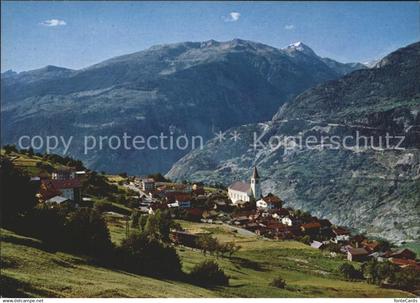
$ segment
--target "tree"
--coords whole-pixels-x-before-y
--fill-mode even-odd
[[[361,272],[355,269],[354,266],[348,263],[344,263],[340,265],[338,269],[339,273],[345,278],[350,280],[357,279],[361,278],[362,276]]]
[[[196,241],[196,245],[200,248],[204,255],[208,254],[206,253],[208,252],[212,255],[216,252],[217,252],[220,246],[219,242],[209,234],[203,234],[205,235],[200,235]]]
[[[3,148],[4,149],[6,154],[9,154],[13,152],[17,153],[18,151],[15,145],[4,145]]]
[[[97,210],[89,208],[80,208],[71,213],[70,213],[66,227],[69,237],[69,244],[71,244],[70,249],[76,250],[78,252],[84,253],[95,256],[104,256],[109,253],[113,246],[110,237],[109,231],[105,221],[101,214]]]
[[[404,268],[395,274],[395,284],[397,288],[410,291],[415,290],[420,288],[420,271],[419,271],[414,268]]]
[[[167,245],[145,233],[136,232],[131,234],[128,238],[122,241],[121,247],[117,250],[118,254],[117,259],[126,270],[137,273],[141,273],[159,276],[165,275],[168,276],[173,276],[181,273],[181,264],[180,259],[173,247]]]
[[[10,160],[6,158],[1,158],[0,163],[0,198],[2,206],[2,224],[10,228],[17,226],[19,219],[33,209],[37,202],[36,195],[35,197],[39,185],[30,181],[30,177],[22,171],[16,168]],[[26,224],[23,220],[19,225]]]
[[[65,228],[67,209],[63,206],[48,207],[46,204],[39,204],[26,215],[24,220],[27,227],[23,232],[39,239],[49,246],[55,248],[66,249],[68,244],[66,231]]]
[[[233,257],[231,256],[238,251],[241,247],[242,246],[237,245],[233,242],[228,242],[219,245],[219,250],[223,256],[226,252],[227,253],[229,257]]]
[[[376,260],[372,260],[367,262],[362,265],[362,271],[364,276],[367,280],[368,283],[380,285],[387,284],[393,284],[395,280],[396,274],[399,270],[399,267],[391,263],[387,262],[379,262]]]
[[[229,279],[228,277],[221,268],[219,268],[218,264],[213,261],[207,260],[198,264],[191,270],[190,274],[191,282],[204,286],[228,285]]]
[[[170,229],[173,223],[172,219],[169,212],[165,211],[157,210],[155,214],[152,214],[147,217],[147,221],[144,227],[144,232],[151,237],[167,242],[169,242],[169,237]]]

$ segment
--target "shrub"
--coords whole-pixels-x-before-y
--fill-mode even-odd
[[[379,262],[375,260],[370,260],[372,261],[367,262],[362,265],[362,269],[364,276],[367,280],[368,283],[380,285],[381,286],[385,284],[392,285],[395,280],[395,274],[399,271],[399,267],[395,265],[388,262]]]
[[[157,276],[175,276],[181,273],[181,264],[180,259],[173,247],[169,246],[154,238],[149,237],[149,235],[143,232],[144,233],[134,233],[122,242],[121,247],[117,249],[117,254],[116,259],[121,267],[130,272],[147,274]]]
[[[228,285],[229,278],[228,277],[221,268],[219,268],[218,264],[213,261],[207,260],[198,264],[191,270],[190,277],[194,284],[195,283],[204,286]]]
[[[410,290],[420,289],[420,271],[419,271],[414,268],[404,268],[395,274],[395,286],[400,289],[407,290],[412,291]]]
[[[275,287],[284,289],[286,285],[286,281],[279,276],[275,278],[274,278],[270,284],[270,285]]]
[[[80,208],[70,214],[66,226],[66,230],[69,237],[68,241],[72,245],[71,249],[77,252],[85,253],[94,256],[104,256],[110,252],[113,246],[110,237],[109,231],[105,221],[99,212],[93,209],[87,208]]]
[[[362,277],[362,273],[359,271],[355,269],[353,265],[346,263],[344,263],[340,265],[338,269],[339,272],[344,278],[352,280],[355,279],[359,279]]]

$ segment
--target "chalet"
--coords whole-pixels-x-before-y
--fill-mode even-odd
[[[152,178],[146,178],[141,180],[141,189],[146,192],[149,192],[154,190],[155,188],[155,180]]]
[[[345,229],[346,228],[340,227],[334,227],[332,230],[334,237],[330,240],[335,243],[344,242],[348,241],[350,238],[350,232]]]
[[[278,209],[282,207],[282,205],[283,201],[278,197],[274,195],[271,193],[269,193],[269,194],[256,202],[256,207],[260,209]]]
[[[369,253],[366,249],[362,248],[357,248],[349,247],[347,251],[347,257],[348,261],[364,261],[368,259],[368,255]]]
[[[79,180],[74,178],[72,179],[65,179],[59,178],[61,179],[43,180],[41,182],[40,191],[39,195],[42,201],[46,201],[56,196],[60,196],[67,199],[72,201],[76,205],[80,203],[81,199],[81,184]]]
[[[364,248],[371,253],[372,253],[378,250],[380,246],[380,243],[378,241],[372,240],[374,241],[369,241],[366,239],[364,239],[361,243],[362,247]]]
[[[415,260],[411,259],[410,259],[391,258],[388,261],[402,268],[413,268],[420,271],[420,263]]]
[[[255,199],[259,199],[261,197],[260,182],[260,178],[256,167],[254,167],[253,173],[251,178],[250,183],[239,181],[235,182],[228,187],[228,196],[234,205],[243,204],[251,201],[251,198]]]
[[[309,222],[311,223],[302,224],[300,227],[302,232],[308,235],[314,235],[319,233],[321,226],[319,222]]]
[[[404,248],[405,249],[401,249],[394,252],[391,252],[389,255],[389,257],[393,258],[402,259],[415,259],[416,257],[416,253],[408,249]]]

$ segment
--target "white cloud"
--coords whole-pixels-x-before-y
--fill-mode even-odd
[[[65,26],[66,24],[67,23],[63,20],[57,19],[48,19],[50,20],[46,20],[40,23],[41,25],[51,27],[61,26]]]
[[[287,24],[289,25],[285,25],[284,29],[288,30],[292,30],[296,28],[295,27],[293,24]]]
[[[224,21],[227,22],[235,22],[239,20],[241,15],[239,12],[230,12],[228,16],[224,18]]]

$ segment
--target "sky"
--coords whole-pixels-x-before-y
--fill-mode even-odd
[[[279,2],[194,2],[79,2],[75,1],[45,2],[30,1],[26,2],[1,1],[1,72],[11,69],[19,72],[52,65],[76,69],[80,69],[112,57],[142,50],[154,45],[187,41],[203,41],[213,39],[220,41],[225,41],[237,38],[255,41],[281,48],[294,42],[301,41],[309,46],[320,56],[329,57],[342,62],[364,62],[380,58],[398,48],[420,40],[420,4],[416,2]]]

